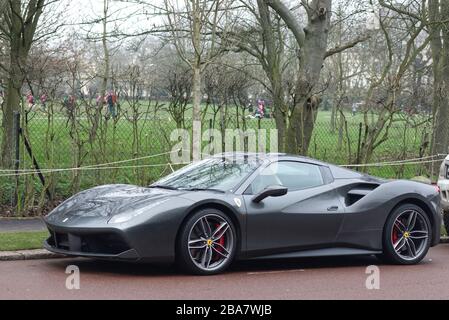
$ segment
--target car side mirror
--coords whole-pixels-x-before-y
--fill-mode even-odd
[[[260,203],[263,200],[268,197],[280,197],[286,195],[288,192],[288,188],[287,188],[283,186],[277,185],[275,186],[270,186],[266,188],[258,194],[256,195],[252,198],[252,202],[256,203]]]

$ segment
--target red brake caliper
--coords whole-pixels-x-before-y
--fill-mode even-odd
[[[394,245],[397,241],[399,238],[398,233],[399,233],[398,229],[396,225],[394,225],[392,235],[392,244]]]
[[[222,234],[224,235],[220,238],[219,239],[218,243],[222,246],[224,247],[225,243],[225,234]],[[218,247],[215,249],[221,253],[223,253],[223,249],[220,247]],[[220,224],[218,224],[217,223],[216,228],[219,228]],[[217,253],[217,261],[220,258]]]

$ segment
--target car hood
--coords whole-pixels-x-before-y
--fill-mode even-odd
[[[115,215],[137,210],[154,204],[160,202],[166,201],[170,198],[180,196],[182,192],[168,190],[147,188],[129,185],[107,185],[87,190],[80,193],[67,200],[50,213],[45,220],[50,223],[58,223],[70,221],[75,222],[81,219],[93,219],[108,220]]]

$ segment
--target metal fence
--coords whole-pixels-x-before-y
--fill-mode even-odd
[[[147,185],[181,166],[171,166],[169,153],[178,142],[171,139],[171,135],[178,125],[168,115],[146,114],[135,117],[120,117],[114,118],[101,114],[97,117],[81,116],[71,118],[64,115],[35,112],[22,117],[21,124],[23,136],[20,140],[19,150],[20,157],[18,172],[4,171],[0,173],[0,204],[3,214],[10,215],[14,212],[24,214],[34,214],[43,212],[56,203],[81,190],[101,184],[116,183]],[[315,126],[308,153],[310,157],[341,165],[350,165],[356,163],[360,156],[362,142],[365,134],[363,125],[356,121],[345,122],[339,127],[332,129],[329,121],[318,120]],[[413,125],[407,122],[398,122],[389,129],[388,138],[376,148],[371,161],[375,163],[388,162],[411,158],[420,158],[428,153],[428,137],[431,130],[430,122],[422,122],[418,125]],[[387,178],[409,178],[419,175],[429,175],[429,165],[413,163],[363,167],[354,168],[375,175]],[[205,135],[207,129],[239,128],[252,129],[256,132],[261,129],[269,130],[277,128],[273,119],[248,119],[231,117],[214,121],[212,116],[204,119],[202,129]],[[42,172],[41,178],[35,171],[37,164]],[[191,124],[191,119],[184,119],[187,125]]]

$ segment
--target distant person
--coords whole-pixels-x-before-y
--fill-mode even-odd
[[[116,117],[116,113],[115,106],[117,102],[117,97],[115,93],[116,92],[111,91],[107,94],[106,99],[106,100],[108,107],[108,111],[110,115],[114,118]]]
[[[70,95],[69,98],[69,107],[73,110],[75,107],[76,99],[74,95]]]
[[[27,94],[27,95],[26,99],[28,103],[29,107],[30,110],[35,104],[35,100],[33,95],[31,91]]]
[[[76,99],[74,95],[65,95],[65,96],[63,100],[63,107],[67,113],[68,118],[67,119],[67,125],[66,123],[67,126],[70,122],[73,123],[75,122],[75,109]]]
[[[258,108],[257,106],[255,117],[260,119],[264,118],[265,110],[265,101],[263,100],[259,100],[258,103]]]
[[[43,108],[44,109],[46,109],[46,105],[48,98],[47,94],[44,92],[40,97],[40,101]]]
[[[75,107],[76,99],[74,95],[66,95],[64,98],[63,102],[63,106],[66,108],[69,113],[71,113],[74,111]]]
[[[96,103],[97,107],[101,107],[103,106],[105,101],[103,100],[105,100],[103,96],[102,95],[98,95],[96,99]]]
[[[355,116],[357,112],[357,105],[354,103],[352,106],[352,116]]]

